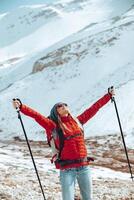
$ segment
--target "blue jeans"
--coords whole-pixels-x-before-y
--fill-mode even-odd
[[[92,182],[90,173],[90,169],[89,166],[82,166],[77,168],[73,168],[62,170],[60,170],[60,179],[62,190],[62,199],[65,200],[74,200],[75,187],[76,179],[78,182],[78,186],[79,184],[80,191],[82,198],[82,200],[92,200]]]

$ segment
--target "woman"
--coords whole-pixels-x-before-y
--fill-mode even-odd
[[[74,195],[75,183],[77,179],[81,194],[83,200],[92,200],[92,184],[89,166],[88,167],[90,160],[87,156],[87,152],[84,139],[84,134],[82,126],[83,125],[96,114],[98,110],[106,104],[111,99],[114,94],[114,88],[110,87],[107,94],[106,94],[90,107],[81,114],[74,118],[71,114],[69,110],[68,105],[64,103],[59,103],[55,104],[51,110],[49,117],[45,117],[39,113],[35,111],[29,107],[23,104],[18,100],[13,101],[14,108],[19,108],[22,113],[30,117],[34,118],[36,122],[40,124],[44,128],[45,128],[48,140],[51,141],[51,137],[55,138],[55,133],[62,133],[62,138],[64,138],[64,142],[62,142],[62,149],[61,146],[61,139],[54,141],[56,147],[60,149],[58,153],[54,156],[52,161],[55,162],[56,169],[60,169],[60,179],[62,190],[62,196],[63,200],[74,200]]]

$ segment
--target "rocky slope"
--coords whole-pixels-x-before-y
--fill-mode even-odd
[[[93,190],[94,200],[130,200],[134,199],[133,184],[130,178],[130,175],[123,172],[128,172],[128,168],[121,142],[120,136],[114,135],[113,136],[109,135],[110,136],[93,137],[86,140],[88,151],[92,152],[95,158],[95,162],[91,165],[93,180]],[[16,137],[14,141],[5,142],[0,143],[1,150],[0,155],[2,162],[0,162],[0,174],[1,172],[0,181],[0,199],[5,200],[20,200],[25,199],[42,200],[40,189],[38,185],[37,178],[35,174],[27,148],[25,141],[18,140],[20,139]],[[61,191],[59,181],[59,175],[58,171],[54,167],[50,165],[49,159],[51,158],[50,153],[50,148],[48,148],[47,144],[43,142],[34,142],[30,141],[33,153],[40,176],[47,200],[52,200],[61,199]],[[134,171],[134,150],[128,149],[129,155],[132,166],[132,170]],[[81,200],[80,195],[77,184],[76,189],[76,195],[75,200]],[[115,171],[107,169],[108,168],[114,169]]]

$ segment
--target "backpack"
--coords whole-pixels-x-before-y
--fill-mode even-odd
[[[88,157],[72,160],[62,160],[61,158],[61,154],[64,147],[64,144],[65,140],[69,140],[73,138],[81,135],[84,136],[84,131],[83,126],[77,118],[75,118],[76,122],[77,122],[81,129],[81,131],[80,132],[70,136],[65,136],[61,128],[59,127],[58,120],[57,106],[66,103],[60,102],[58,103],[56,103],[52,108],[48,117],[50,119],[57,124],[57,127],[53,129],[51,135],[49,139],[47,136],[49,146],[51,147],[52,153],[52,157],[51,162],[56,164],[60,164],[62,167],[69,164],[76,163],[85,162],[94,159],[90,158],[88,160]]]
[[[52,152],[52,156],[51,163],[52,163],[58,160],[59,162],[61,159],[61,153],[64,147],[64,144],[65,140],[69,140],[76,137],[81,135],[84,133],[80,132],[82,133],[78,133],[74,135],[65,137],[61,128],[55,128],[54,130],[53,128],[52,134],[49,140],[48,139],[48,144],[51,148]]]

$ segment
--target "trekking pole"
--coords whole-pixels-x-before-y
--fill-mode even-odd
[[[128,154],[127,149],[125,142],[124,136],[121,124],[119,114],[117,107],[116,100],[115,102],[115,97],[112,96],[111,98],[111,102],[115,103],[114,104],[117,117],[120,130],[123,143],[126,156],[128,164],[129,169],[131,176],[132,182],[134,177],[133,175],[131,166]],[[109,89],[111,89],[115,88],[113,86],[110,88],[108,88],[108,90],[109,92]]]
[[[27,144],[31,157],[34,167],[38,180],[40,187],[43,197],[44,200],[46,200],[44,192],[40,179],[36,165],[34,160],[32,152],[28,139],[24,126],[23,122],[21,117],[20,110],[17,106],[16,109],[16,110],[18,114],[18,118],[20,121],[24,134]],[[21,101],[18,99],[13,99],[13,101],[17,100]]]

